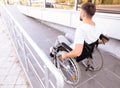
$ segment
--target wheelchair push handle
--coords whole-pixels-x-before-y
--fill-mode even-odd
[[[109,41],[109,38],[106,36],[102,34],[101,34],[99,38],[101,41],[102,39],[103,44],[104,44]]]

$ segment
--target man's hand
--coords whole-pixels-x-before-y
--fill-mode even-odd
[[[99,42],[100,44],[104,44],[109,41],[109,37],[106,35],[101,34],[100,37]]]
[[[75,44],[75,48],[71,51],[69,52],[65,52],[61,53],[61,55],[60,59],[63,60],[69,58],[75,58],[81,55],[83,48],[83,44]]]
[[[107,41],[108,43],[108,40],[107,40],[103,38],[102,40],[104,45]]]
[[[67,58],[66,57],[67,52],[65,52],[60,56],[60,60],[62,61]]]

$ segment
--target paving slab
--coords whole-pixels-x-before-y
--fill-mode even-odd
[[[1,46],[0,51],[0,88],[31,88],[29,84],[28,85],[28,81],[22,68],[18,60],[18,57],[15,51],[15,49],[12,43],[11,38],[7,29],[6,25],[4,23],[2,18],[1,17],[0,15],[0,48]]]

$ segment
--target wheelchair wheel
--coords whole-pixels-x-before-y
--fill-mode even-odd
[[[101,53],[99,49],[97,48],[95,48],[93,54],[92,53],[93,59],[91,59],[92,63],[91,67],[92,66],[93,67],[89,70],[95,71],[98,71],[102,69],[104,63],[102,54]]]
[[[59,69],[63,76],[65,81],[70,84],[75,85],[77,85],[78,84],[80,80],[81,72],[77,62],[76,63],[75,59],[68,58],[63,61],[59,60]],[[64,53],[66,51],[59,51],[60,53]]]

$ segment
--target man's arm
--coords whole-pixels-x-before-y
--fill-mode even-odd
[[[61,57],[61,60],[63,60],[67,58],[74,58],[80,56],[82,52],[83,48],[84,45],[82,44],[76,44],[74,49],[71,51],[67,53],[63,53]]]

